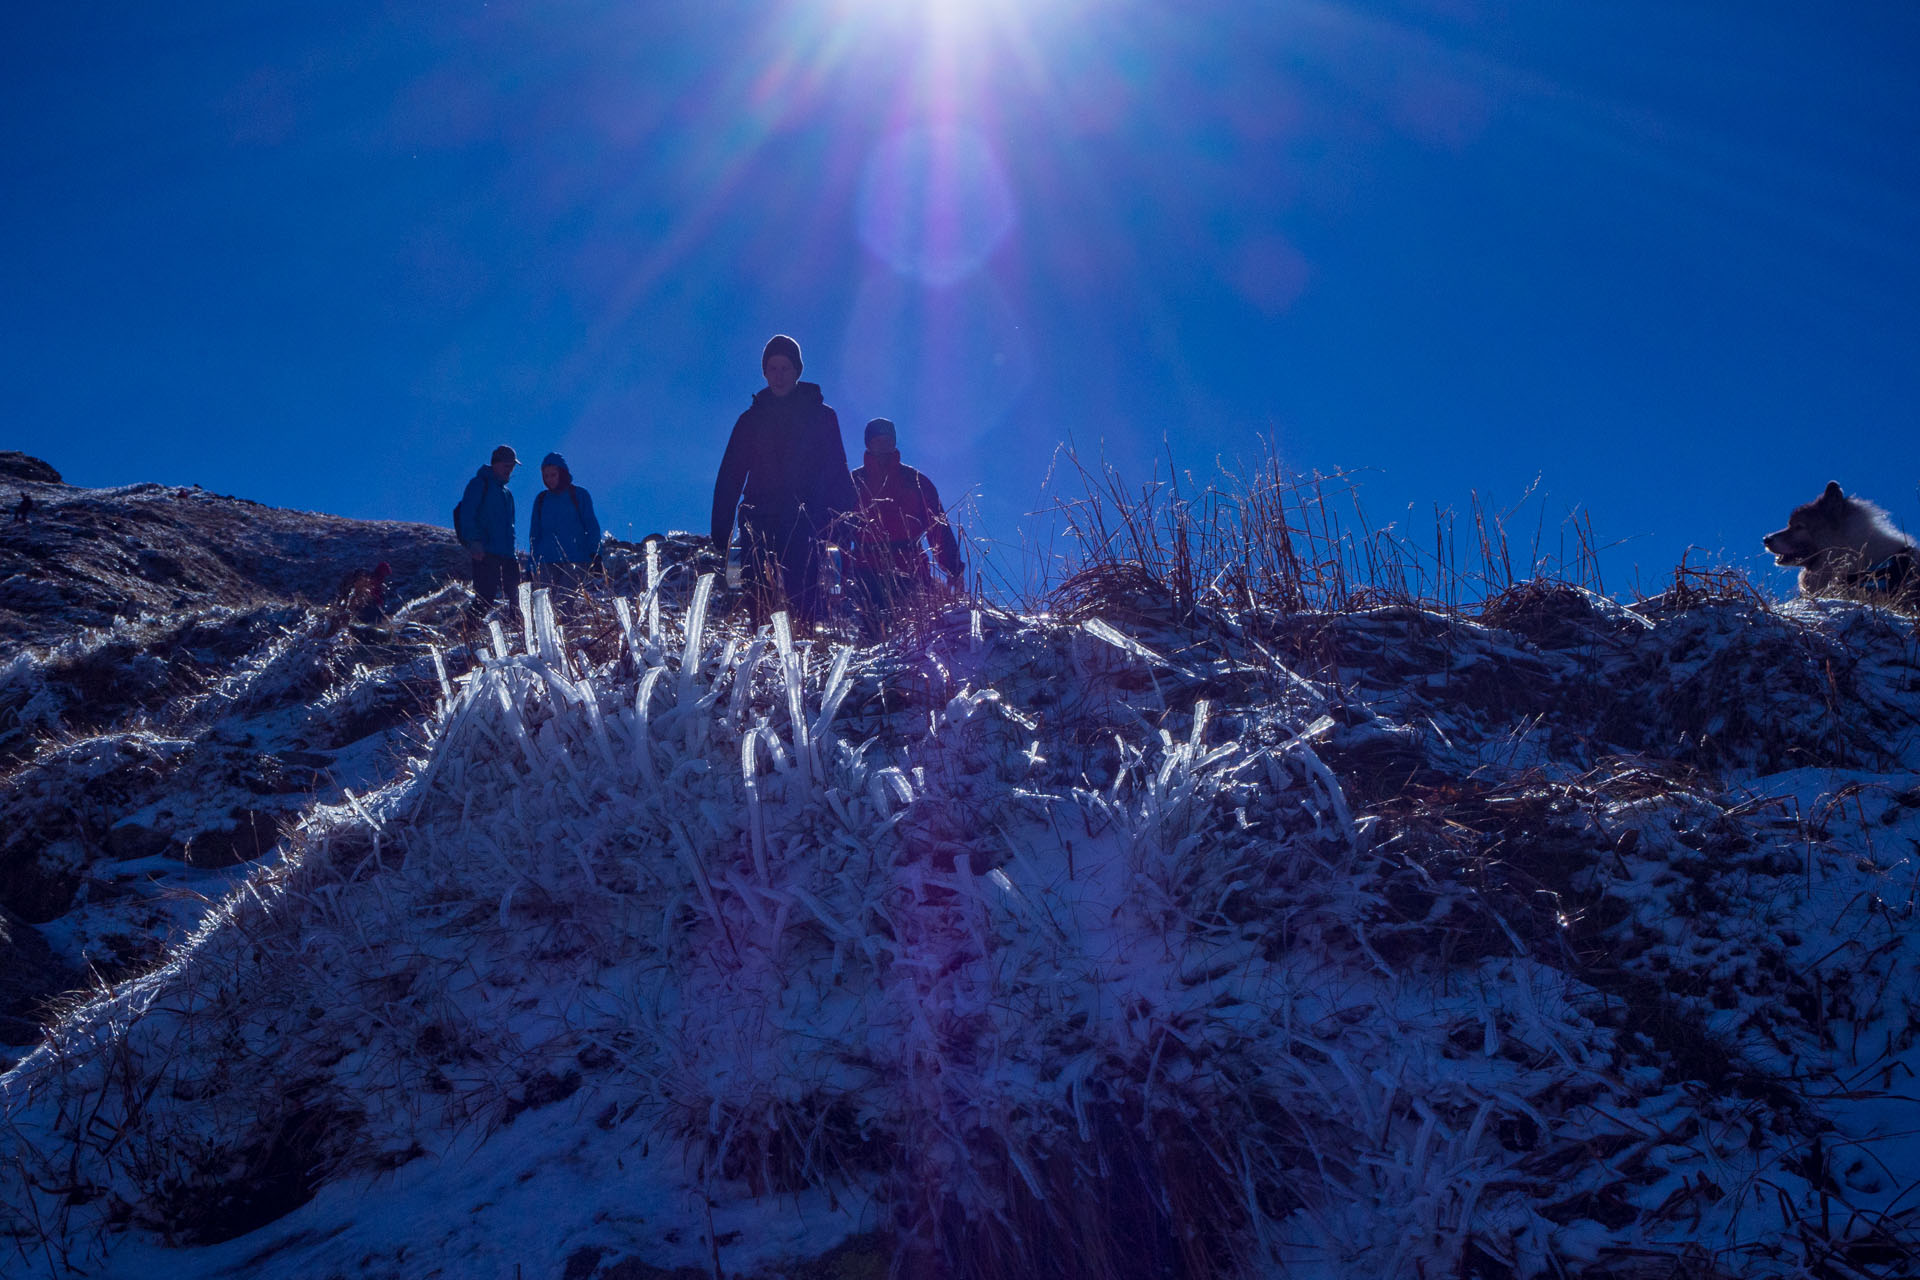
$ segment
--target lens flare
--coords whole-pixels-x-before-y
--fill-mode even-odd
[[[948,286],[972,274],[983,264],[1016,223],[1013,196],[994,151],[984,137],[969,127],[955,125],[905,128],[883,141],[868,163],[858,200],[858,225],[862,241],[871,252],[901,273],[936,287]]]

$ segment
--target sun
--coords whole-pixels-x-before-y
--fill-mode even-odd
[[[830,0],[834,20],[867,28],[890,28],[898,34],[921,39],[929,51],[952,50],[1027,32],[1043,10],[1058,7],[1062,0],[1039,4],[1032,0]]]

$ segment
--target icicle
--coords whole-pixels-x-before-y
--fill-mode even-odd
[[[793,738],[794,754],[799,759],[803,779],[810,784],[813,777],[809,728],[804,713],[804,688],[799,656],[793,644],[789,614],[785,610],[774,613],[772,619],[775,642],[780,654]]]
[[[686,615],[686,639],[681,666],[678,704],[686,717],[686,733],[689,747],[694,747],[699,718],[695,711],[695,689],[700,662],[707,608],[714,581],[714,573],[705,573],[698,578],[693,598]]]
[[[1210,704],[1208,700],[1203,699],[1196,702],[1193,712],[1193,722],[1189,746],[1190,757],[1196,759],[1200,756],[1204,743],[1204,737],[1210,711]]]
[[[757,874],[763,884],[768,882],[768,872],[764,823],[759,788],[756,778],[757,758],[757,745],[760,739],[760,730],[741,735],[741,767],[748,804],[752,854]]]
[[[489,624],[495,655],[503,660],[509,655],[509,649],[504,630],[498,618],[489,619]]]
[[[1163,667],[1181,675],[1190,677],[1194,674],[1181,665],[1171,661],[1146,645],[1128,636],[1107,622],[1098,618],[1085,621],[1081,628],[1091,635],[1146,663],[1150,667]]]
[[[650,642],[657,643],[660,635],[660,617],[659,594],[660,575],[659,560],[659,544],[657,539],[650,539],[646,544],[647,568],[647,600],[648,638]]]
[[[615,767],[616,761],[612,743],[594,691],[590,688],[582,691],[584,695],[583,704],[592,734],[599,745],[603,759],[611,770]]]
[[[634,651],[635,642],[631,607],[625,597],[617,596],[612,600],[617,623],[621,631],[623,639],[629,651]]]
[[[531,615],[528,625],[528,654],[537,653],[544,660],[566,671],[566,659],[562,635],[554,614],[550,591],[544,587],[532,592]]]
[[[642,770],[649,784],[657,784],[658,779],[652,756],[650,733],[650,704],[653,691],[666,670],[662,665],[648,669],[640,680],[635,703],[637,727],[637,752],[642,763]]]
[[[532,614],[532,587],[530,581],[521,581],[518,590],[518,601],[524,630],[525,652],[531,656],[535,651],[535,638]]]
[[[438,681],[442,692],[443,702],[450,709],[453,699],[453,693],[442,655],[438,647],[430,645],[429,647]]]
[[[734,680],[727,715],[736,725],[743,725],[751,694],[751,686],[754,674],[767,645],[765,637],[757,637],[749,643],[743,658],[735,669]]]
[[[837,654],[822,694],[820,712],[813,722],[812,739],[816,744],[828,737],[832,722],[852,683],[846,676],[852,655],[852,647],[842,646]],[[825,776],[824,767],[817,767],[816,772],[821,777]],[[821,765],[816,753],[816,767]]]
[[[978,651],[984,640],[981,609],[975,607],[970,612],[969,646],[970,652]]]

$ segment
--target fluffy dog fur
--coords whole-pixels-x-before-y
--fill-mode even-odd
[[[1913,605],[1920,602],[1920,546],[1894,526],[1886,512],[1873,503],[1844,494],[1837,482],[1830,482],[1819,498],[1792,511],[1786,528],[1765,536],[1763,543],[1778,565],[1798,568],[1800,593],[1810,596],[1836,596]]]

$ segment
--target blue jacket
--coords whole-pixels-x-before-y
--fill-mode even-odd
[[[487,553],[511,558],[514,553],[515,508],[512,494],[499,479],[492,466],[484,464],[469,482],[456,511],[456,533],[463,546],[478,542]]]
[[[556,563],[581,564],[589,562],[598,552],[602,536],[589,493],[576,485],[569,484],[558,490],[543,490],[535,496],[531,510],[529,540],[532,561],[536,564]]]

